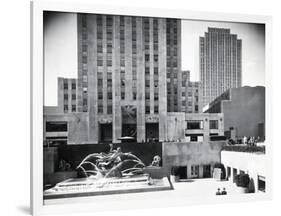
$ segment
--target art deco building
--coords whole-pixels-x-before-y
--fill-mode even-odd
[[[100,140],[112,140],[117,143],[120,137],[128,136],[136,138],[139,143],[149,138],[165,139],[166,121],[167,112],[174,112],[181,111],[182,79],[180,67],[181,63],[181,20],[174,19],[139,17],[83,14],[77,14],[78,36],[78,78],[76,87],[73,80],[64,79],[64,86],[63,101],[65,113],[74,112],[87,114],[89,141],[96,142]]]
[[[206,32],[204,37],[200,37],[200,79],[202,86],[203,101],[202,107],[209,103],[228,89],[231,88],[241,87],[242,77],[241,78],[242,66],[242,43],[241,39],[238,39],[236,34],[231,34],[230,29],[216,28],[208,28],[208,32]]]

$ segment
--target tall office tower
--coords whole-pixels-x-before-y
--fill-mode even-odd
[[[197,113],[201,112],[201,109],[200,104],[201,106],[200,100],[202,99],[201,88],[200,82],[196,82],[190,81],[190,71],[182,71],[182,83],[181,87],[182,91],[182,96],[181,101],[182,105],[181,110],[182,112],[191,113]]]
[[[181,86],[182,82],[181,61],[181,24],[180,20],[172,19],[167,19],[167,30],[166,28],[167,36],[167,106],[168,112],[180,112],[182,108],[182,104],[181,97],[182,93]]]
[[[242,70],[242,43],[241,39],[237,39],[237,34],[230,34],[230,29],[216,28],[208,28],[208,32],[206,32],[204,37],[200,37],[200,80],[202,84],[202,92],[203,96],[202,107],[208,104],[213,101],[216,97],[220,95],[225,91],[230,88],[237,87],[241,87],[242,80],[241,76]]]
[[[176,111],[179,99],[178,94],[181,90],[176,86],[182,80],[179,74],[180,64],[180,20],[161,18],[104,15],[78,14],[77,22],[78,28],[78,79],[77,86],[78,90],[77,105],[78,112],[88,113],[89,142],[100,142],[107,141],[120,142],[119,138],[127,136],[136,138],[139,143],[151,138],[155,138],[161,141],[165,140],[167,110]],[[171,108],[167,103],[167,97],[170,98]],[[167,90],[171,90],[171,94],[167,95]],[[171,78],[167,83],[168,73]]]

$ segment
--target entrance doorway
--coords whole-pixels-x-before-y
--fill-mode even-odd
[[[129,142],[129,140],[131,141],[135,141],[137,136],[137,129],[136,124],[123,124],[122,127],[122,137],[126,137],[130,138],[129,137],[133,139],[128,139]]]
[[[111,143],[112,141],[112,124],[110,123],[106,124],[100,124],[100,141],[103,143]]]
[[[157,123],[147,123],[146,126],[146,136],[147,142],[158,142],[159,140],[159,124]]]
[[[172,167],[172,174],[176,176],[176,178],[177,176],[179,180],[187,179],[187,167],[185,166],[174,166],[176,167]]]
[[[203,168],[203,178],[211,178],[211,166],[209,165],[204,165]]]

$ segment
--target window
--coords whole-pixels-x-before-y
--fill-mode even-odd
[[[154,55],[154,61],[157,62],[158,62],[158,55]]]
[[[146,53],[145,57],[145,61],[149,61],[149,57],[150,58],[148,53],[147,55]]]
[[[98,105],[98,113],[103,113],[103,106],[102,105]]]
[[[87,27],[87,21],[86,16],[82,16],[82,27],[85,28]]]
[[[158,113],[159,112],[158,107],[159,106],[154,106],[154,113]]]
[[[107,112],[108,114],[112,114],[112,106],[109,105],[107,108]]]
[[[199,177],[199,165],[192,165],[191,168],[191,175],[194,177]]]
[[[83,40],[87,40],[87,33],[82,33],[82,38]]]
[[[147,106],[145,108],[145,113],[148,114],[150,113],[150,108],[151,107]]]
[[[99,91],[98,94],[98,99],[102,100],[103,98],[103,92]]]
[[[121,55],[123,56],[120,56],[120,66],[125,66],[125,56]]]
[[[87,52],[88,47],[86,46],[88,45],[83,44],[82,47],[82,52]]]
[[[74,94],[72,94],[72,100],[76,100],[76,95]]]
[[[102,53],[103,52],[103,48],[102,44],[98,44],[97,47],[97,51],[98,53]]]
[[[210,119],[209,124],[210,129],[218,129],[218,120],[211,120]]]
[[[103,84],[103,80],[102,79],[98,79],[98,86],[102,86]]]
[[[107,53],[112,53],[112,44],[108,43],[107,46]]]
[[[66,81],[64,84],[64,89],[67,90],[68,88],[68,83]]]
[[[72,89],[76,89],[76,83],[72,83]]]
[[[154,67],[154,74],[158,74],[158,67]]]
[[[97,64],[98,66],[102,66],[103,65],[103,61],[101,60],[97,60]]]
[[[64,99],[65,101],[68,100],[68,94],[64,94]]]
[[[145,99],[149,100],[150,98],[150,92],[146,92],[145,95]]]
[[[62,132],[67,131],[67,122],[46,122],[46,132]]]
[[[150,68],[149,67],[145,67],[145,74],[150,74]]]
[[[87,63],[87,56],[82,56],[82,63]]]
[[[108,95],[108,99],[112,99],[112,92],[108,92],[107,97]]]
[[[100,39],[100,41],[103,37],[103,35],[101,31],[98,31],[97,34],[97,39]]]
[[[76,112],[76,105],[72,105],[72,112]]]
[[[112,66],[112,60],[107,60],[107,66]]]
[[[189,120],[191,121],[187,121],[187,128],[188,130],[199,129],[203,129],[203,121],[199,120],[200,121],[193,120]]]

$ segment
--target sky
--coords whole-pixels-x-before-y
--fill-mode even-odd
[[[77,35],[77,27],[76,14],[72,13],[64,13],[48,12],[48,16],[44,14],[44,82],[44,105],[49,106],[57,106],[57,83],[58,77],[72,78],[77,78]]]
[[[256,24],[233,23],[227,22],[210,22],[202,21],[182,20],[182,70],[190,70],[191,76],[191,81],[199,81],[199,37],[204,35],[204,33],[208,31],[208,27],[229,28],[231,34],[237,34],[238,39],[242,39],[242,84],[243,86],[247,85],[252,86],[261,85],[265,86],[265,30],[264,25]]]
[[[237,34],[238,39],[242,39],[242,85],[254,86],[261,85],[265,86],[265,32],[264,25],[254,24],[219,22],[196,21],[190,20],[182,20],[182,70],[190,70],[191,81],[199,81],[199,37],[204,35],[204,33],[208,31],[208,27],[230,28],[232,34]],[[44,105],[49,106],[57,106],[57,77],[73,78],[77,78],[77,22],[75,13],[63,13],[49,12],[44,15],[44,93]]]

